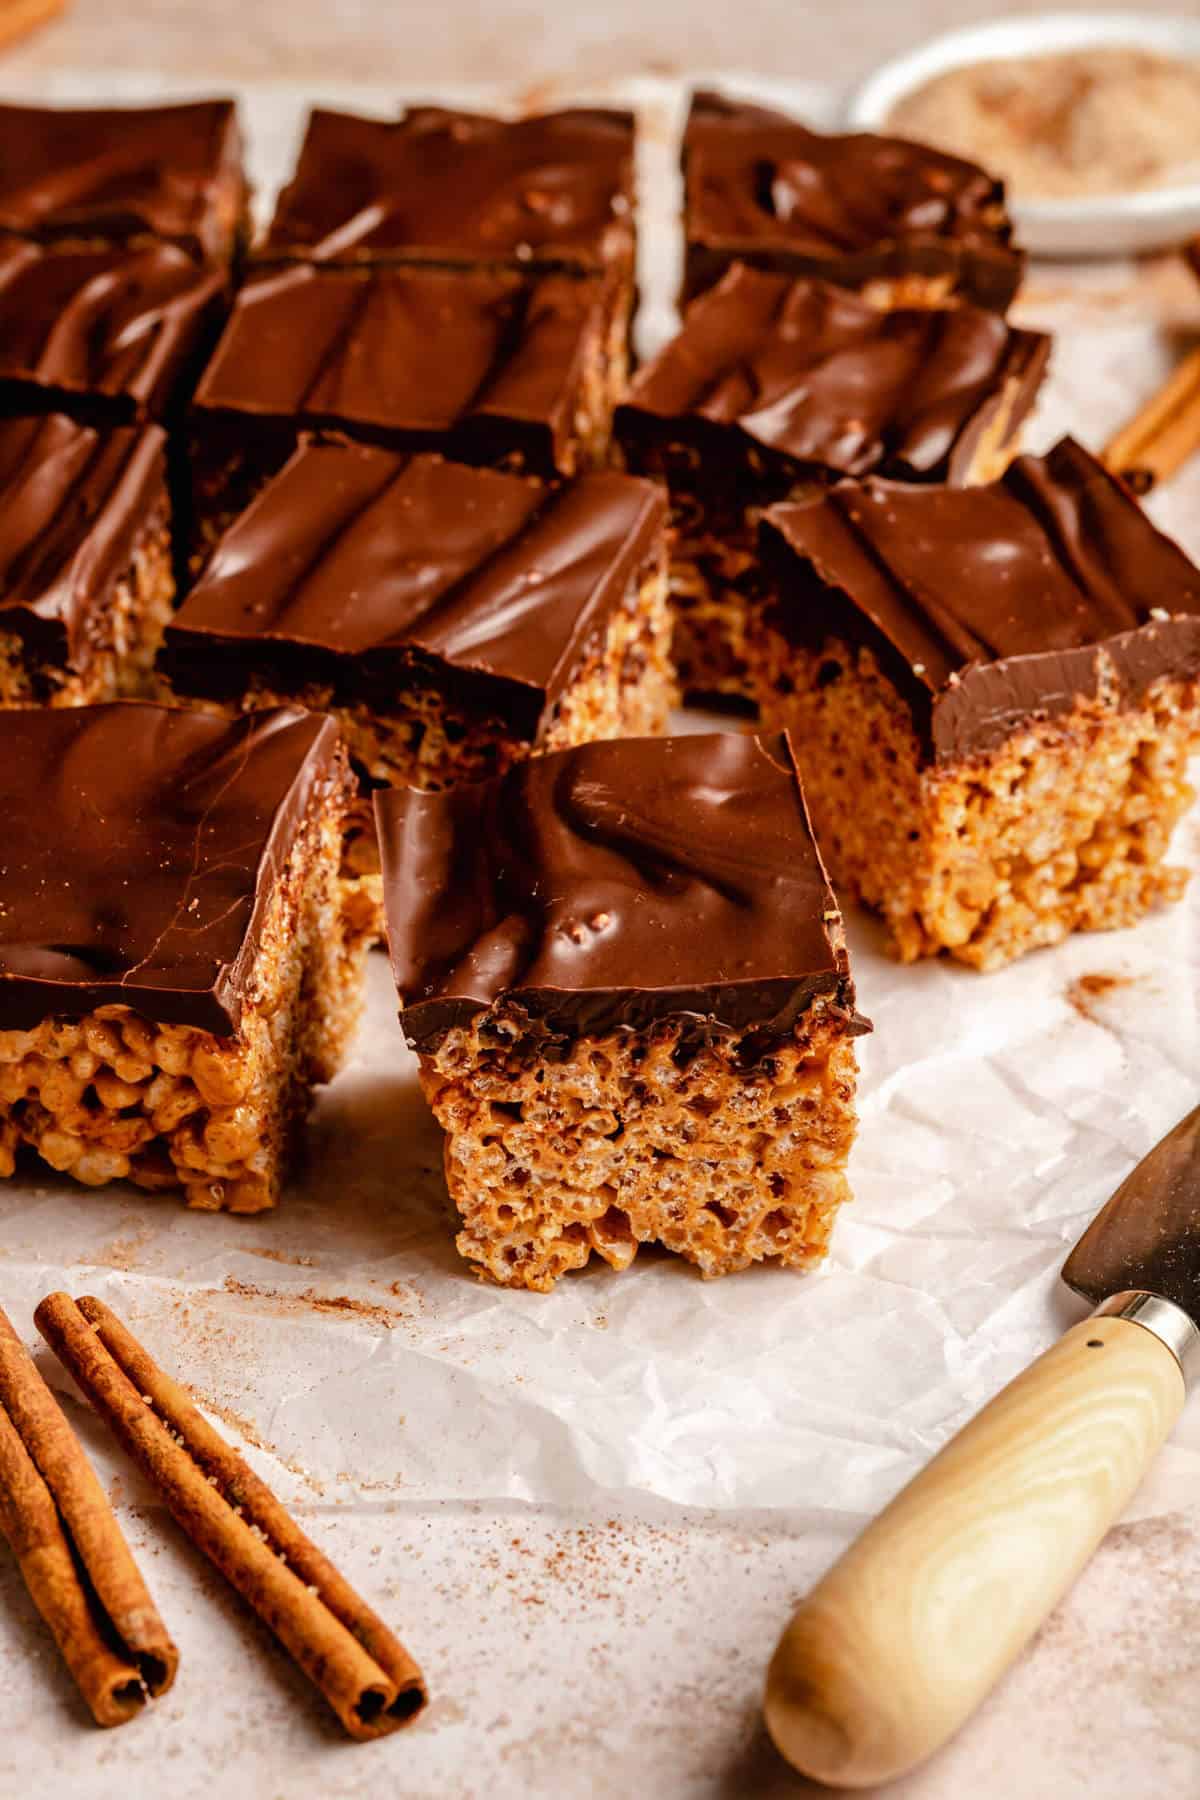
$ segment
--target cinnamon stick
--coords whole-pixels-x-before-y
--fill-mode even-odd
[[[135,1716],[148,1697],[163,1694],[174,1680],[179,1660],[100,1484],[68,1422],[5,1314],[0,1310],[0,1529],[13,1551],[33,1601],[50,1630],[98,1724],[115,1727]]]
[[[1110,471],[1122,477],[1140,494],[1171,477],[1200,445],[1200,345],[1183,359],[1166,382],[1125,427],[1114,436],[1102,452],[1102,461]]]
[[[157,1488],[178,1523],[271,1629],[356,1739],[377,1738],[407,1723],[422,1709],[426,1696],[422,1673],[399,1641],[317,1548],[240,1456],[205,1420],[181,1385],[160,1369],[113,1312],[98,1299],[55,1293],[42,1302],[34,1316],[39,1329],[126,1450]]]
[[[23,37],[51,19],[64,9],[68,0],[0,0],[0,49]]]

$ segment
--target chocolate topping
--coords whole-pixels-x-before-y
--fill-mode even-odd
[[[120,702],[96,707],[0,711],[0,815],[6,825],[0,855],[0,1029],[28,1029],[50,1014],[77,1016],[104,1004],[124,1003],[156,1022],[191,1025],[226,1036],[237,1029],[269,901],[307,812],[341,778],[337,731],[332,721],[288,708],[228,720],[200,712]]]
[[[148,530],[167,528],[165,436],[157,426],[98,433],[56,413],[42,418],[0,420],[0,632],[18,635],[35,661],[82,670],[90,661],[95,625],[102,623],[115,583],[127,574],[136,545]]]
[[[233,314],[195,396],[195,411],[258,415],[307,427],[329,427],[395,447],[444,449],[468,462],[486,462],[521,453],[541,472],[552,473],[562,463],[570,439],[584,343],[602,328],[606,290],[602,277],[523,277],[504,271],[452,271],[417,267],[383,268],[356,275],[297,265],[252,281],[239,292]]]
[[[403,663],[413,655],[529,692],[519,698],[539,716],[562,694],[588,642],[623,600],[642,566],[657,551],[666,500],[656,485],[617,473],[596,473],[551,490],[528,478],[348,445],[306,443],[228,532],[168,632],[163,668],[179,686],[203,690],[218,661],[242,685],[265,666],[314,674],[318,661],[343,663],[331,678],[350,693],[403,680]],[[324,657],[291,656],[307,650]]]
[[[1125,486],[1076,443],[1065,438],[1044,458],[1020,456],[997,483],[966,489],[913,488],[874,479],[840,485],[812,504],[773,506],[764,517],[762,548],[778,584],[771,618],[795,640],[818,647],[831,637],[870,646],[913,709],[915,723],[937,761],[951,762],[994,747],[1031,718],[1057,715],[1098,694],[1105,675],[1136,700],[1159,677],[1189,678],[1200,674],[1200,572],[1177,545],[1155,528]]]
[[[220,257],[229,253],[244,191],[236,113],[231,99],[152,108],[70,110],[0,105],[0,229],[38,237],[92,237],[115,241],[150,236],[174,242],[194,252]]]
[[[634,380],[628,402],[617,411],[616,430],[624,441],[690,444],[727,464],[730,455],[766,450],[794,465],[794,473],[890,474],[902,479],[955,480],[964,476],[979,440],[1015,383],[1017,393],[1008,419],[1013,426],[1028,412],[1046,367],[1050,338],[1009,327],[999,315],[970,307],[881,311],[846,290],[808,279],[795,281],[735,263],[717,285],[688,307],[681,332]]]
[[[476,263],[510,262],[597,267],[632,257],[633,116],[629,112],[579,108],[511,121],[430,106],[410,109],[400,120],[373,120],[319,109],[312,112],[293,180],[281,193],[263,253],[347,260],[394,257]]]
[[[174,246],[41,245],[15,237],[0,238],[0,400],[10,410],[62,409],[86,415],[95,422],[126,423],[147,415],[161,417],[208,348],[225,308],[225,279],[221,271],[202,267]]]
[[[434,794],[389,789],[376,795],[390,952],[408,1038],[424,1051],[503,997],[556,1033],[597,1035],[682,1014],[725,1029],[782,1037],[817,996],[826,996],[861,1031],[837,908],[812,835],[788,740],[728,734],[594,743],[522,763],[492,781]]]
[[[1004,311],[1019,285],[1023,258],[1010,247],[1011,224],[1004,209],[1004,186],[975,165],[914,142],[871,134],[827,135],[812,132],[788,115],[709,92],[694,93],[684,136],[685,226],[688,243],[687,294],[706,288],[735,257],[796,275],[811,274],[854,287],[876,277],[950,274],[969,296],[988,308]]]

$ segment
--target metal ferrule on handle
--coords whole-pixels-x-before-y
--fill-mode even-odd
[[[1180,1367],[1187,1389],[1190,1393],[1200,1378],[1200,1330],[1187,1312],[1173,1302],[1159,1295],[1139,1290],[1128,1290],[1112,1296],[1096,1308],[1093,1317],[1113,1317],[1129,1320],[1149,1331],[1171,1351]]]

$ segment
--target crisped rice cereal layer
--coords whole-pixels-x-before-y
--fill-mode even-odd
[[[856,1056],[846,1016],[817,998],[786,1039],[763,1045],[754,1034],[711,1025],[700,1033],[695,1017],[671,1017],[641,1032],[625,1025],[604,1036],[556,1040],[514,1004],[501,1002],[422,1057],[421,1081],[432,1110],[446,1132],[445,1163],[449,1189],[463,1219],[458,1249],[482,1276],[505,1285],[548,1291],[564,1272],[584,1266],[594,1252],[617,1271],[629,1267],[640,1243],[659,1242],[713,1278],[768,1259],[801,1270],[822,1258],[837,1209],[848,1196],[845,1167],[855,1128]]]
[[[994,749],[948,766],[923,758],[908,708],[869,651],[832,641],[820,652],[795,646],[765,623],[752,634],[756,692],[765,724],[791,731],[818,840],[836,887],[883,914],[895,955],[906,962],[942,952],[984,971],[1079,931],[1133,925],[1156,905],[1181,898],[1189,872],[1166,861],[1172,830],[1194,797],[1186,779],[1188,757],[1200,744],[1200,682],[1161,678],[1136,702],[1124,695],[1111,668],[1097,699],[1080,699],[1068,713],[1027,723]]]

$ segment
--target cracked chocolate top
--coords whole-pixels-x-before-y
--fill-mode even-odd
[[[688,292],[707,286],[731,258],[743,257],[798,274],[815,274],[854,287],[876,276],[949,274],[980,304],[1002,311],[1016,292],[1023,262],[1010,245],[1012,226],[1005,210],[1003,184],[972,163],[907,140],[870,134],[830,135],[813,132],[786,114],[710,92],[695,93],[684,134],[685,227],[689,248]]]
[[[11,411],[59,406],[105,423],[127,423],[144,416],[162,417],[210,345],[226,306],[224,274],[199,265],[183,251],[170,245],[124,246],[65,244],[41,245],[18,237],[0,238],[0,394]]]
[[[255,278],[240,290],[228,326],[196,391],[196,411],[248,414],[349,431],[396,447],[442,449],[465,461],[486,462],[520,454],[547,475],[567,465],[585,353],[604,331],[604,278],[407,267],[374,269],[369,273],[339,273],[306,265]]]
[[[434,794],[389,789],[376,795],[390,952],[406,1034],[420,1050],[434,1050],[447,1033],[504,998],[555,1033],[598,1035],[679,1015],[771,1039],[784,1035],[818,996],[843,1012],[851,1029],[868,1029],[857,1017],[841,921],[811,830],[788,739],[722,734],[595,743],[521,763],[496,780]]]
[[[409,109],[399,120],[375,120],[319,109],[312,111],[293,180],[282,192],[262,251],[345,260],[392,256],[481,263],[514,261],[598,267],[631,257],[634,120],[630,112],[579,108],[512,120],[426,106]]]
[[[458,674],[512,687],[537,720],[568,684],[583,654],[660,546],[666,500],[657,485],[617,473],[595,473],[551,489],[530,478],[344,444],[305,443],[228,532],[168,632],[163,667],[177,685],[201,692],[260,674],[297,678],[334,658],[346,664],[339,683],[353,693],[376,681],[394,693],[405,660],[433,661],[451,683]]]
[[[997,483],[965,489],[915,488],[874,479],[840,485],[812,504],[772,506],[764,516],[763,547],[777,587],[769,615],[786,635],[818,648],[830,637],[869,646],[909,702],[919,731],[938,760],[952,761],[993,747],[1030,719],[1069,712],[1080,699],[1096,698],[1113,678],[1122,692],[1136,698],[1157,678],[1200,676],[1200,572],[1177,544],[1156,529],[1127,488],[1077,443],[1065,438],[1044,457],[1020,456]]]
[[[5,823],[0,855],[0,1029],[29,1029],[49,1015],[78,1016],[104,1004],[125,1003],[154,1022],[186,1024],[228,1036],[239,1023],[270,899],[304,819],[344,778],[334,722],[284,708],[231,719],[131,702],[93,707],[0,711],[0,815]]]
[[[735,263],[715,287],[690,304],[680,333],[637,376],[617,418],[618,435],[634,445],[684,443],[715,457],[762,448],[814,472],[853,475],[880,472],[907,479],[952,480],[964,476],[981,437],[1006,405],[1011,428],[1029,411],[1044,372],[1051,342],[1044,334],[1013,329],[999,315],[971,307],[880,311],[850,292],[816,280],[796,280]]]
[[[0,105],[0,229],[40,237],[92,237],[114,241],[149,236],[174,242],[193,251],[221,258],[230,252],[244,191],[235,103],[228,99],[149,108],[63,109]]]
[[[44,663],[81,670],[88,665],[116,583],[128,574],[134,549],[150,530],[166,531],[168,523],[164,433],[156,426],[97,432],[56,413],[44,417],[0,420],[0,632],[17,635],[34,664]]]

